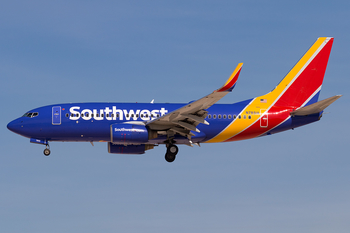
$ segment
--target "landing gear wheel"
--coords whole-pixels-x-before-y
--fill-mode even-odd
[[[176,155],[166,153],[165,158],[166,161],[170,163],[174,161],[176,157]]]
[[[170,163],[171,162],[173,162],[175,160],[176,156],[176,155],[178,152],[178,147],[175,145],[172,144],[168,145],[166,154],[165,155],[165,160]]]
[[[45,156],[49,156],[50,154],[50,149],[46,148],[43,153],[44,153]]]

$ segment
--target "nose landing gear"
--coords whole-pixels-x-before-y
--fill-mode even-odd
[[[50,154],[50,148],[48,144],[46,144],[46,150],[45,148],[43,152],[45,156],[49,156]]]
[[[45,156],[49,156],[50,154],[50,148],[49,143],[47,139],[41,139],[31,138],[30,141],[32,143],[39,144],[47,146],[46,147],[43,152]]]
[[[174,161],[176,157],[176,155],[178,152],[178,147],[176,145],[172,144],[168,144],[167,147],[167,151],[165,155],[165,160],[170,163]]]

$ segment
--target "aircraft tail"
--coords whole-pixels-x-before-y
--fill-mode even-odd
[[[316,114],[321,112],[331,104],[342,96],[343,95],[337,95],[326,99],[309,105],[298,109],[290,113],[293,116],[304,116],[309,115]]]
[[[268,99],[274,103],[273,106],[289,106],[294,108],[298,108],[312,104],[318,101],[319,92],[320,92],[329,57],[333,42],[333,37],[322,37],[317,39],[317,40],[298,62],[290,71],[272,92],[264,96],[261,96],[262,100]]]

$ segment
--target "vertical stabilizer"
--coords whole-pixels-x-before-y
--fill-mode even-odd
[[[273,91],[265,95],[257,97],[250,101],[239,114],[243,116],[243,120],[235,120],[228,126],[218,134],[206,142],[217,142],[242,140],[263,135],[282,124],[291,118],[291,111],[303,108],[294,114],[298,114],[313,113],[318,110],[322,111],[333,99],[326,100],[318,104],[307,108],[302,107],[308,106],[318,101],[319,93],[321,89],[325,72],[333,42],[333,38],[329,37],[320,37],[310,48],[277,86]],[[248,120],[244,120],[248,114]]]
[[[319,93],[321,89],[329,57],[333,42],[333,38],[329,37],[322,37],[317,40],[305,54],[291,70],[272,92],[266,95],[273,98],[276,106],[289,106],[298,108],[304,106],[317,102]]]

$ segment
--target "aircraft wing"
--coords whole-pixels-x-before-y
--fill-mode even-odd
[[[224,85],[210,94],[196,101],[190,103],[185,106],[171,112],[147,123],[146,124],[150,129],[158,131],[166,131],[168,137],[177,133],[190,139],[194,134],[190,131],[200,132],[196,127],[199,123],[209,124],[205,119],[208,113],[206,110],[222,98],[234,88],[241,70],[243,63],[239,63],[238,65]]]

